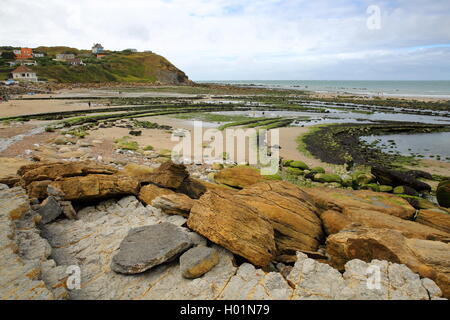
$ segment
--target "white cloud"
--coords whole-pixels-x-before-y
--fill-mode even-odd
[[[444,0],[426,1],[419,0],[375,1],[337,1],[275,0],[127,0],[80,0],[76,1],[62,0],[0,0],[0,28],[2,44],[30,46],[49,45],[63,45],[88,48],[95,42],[100,42],[109,49],[136,48],[140,50],[152,50],[165,56],[194,79],[344,79],[353,77],[375,79],[398,77],[429,78],[449,78],[450,71],[448,50],[440,48],[409,52],[404,48],[440,44],[450,44],[450,3]],[[366,26],[366,8],[372,4],[380,5],[382,16],[382,30],[369,30]],[[429,67],[425,73],[423,66]]]

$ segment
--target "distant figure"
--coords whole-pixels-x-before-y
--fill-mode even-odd
[[[88,105],[90,109],[91,106],[91,102],[89,100]]]

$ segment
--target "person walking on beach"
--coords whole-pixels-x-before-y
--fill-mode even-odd
[[[90,109],[91,106],[91,102],[89,100],[88,105]]]

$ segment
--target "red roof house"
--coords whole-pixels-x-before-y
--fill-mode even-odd
[[[29,59],[33,58],[33,50],[30,48],[21,48],[20,53],[21,54],[16,54],[16,59],[23,60]]]

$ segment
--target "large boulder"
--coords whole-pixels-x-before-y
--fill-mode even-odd
[[[193,205],[187,224],[191,229],[204,236],[213,242],[218,244],[226,248],[232,252],[243,257],[252,263],[258,266],[265,266],[275,257],[276,249],[273,226],[267,218],[260,215],[257,210],[247,205],[248,203],[236,201],[234,192],[229,192],[225,190],[210,190]]]
[[[164,163],[145,179],[142,180],[142,182],[147,182],[152,183],[165,188],[176,189],[180,187],[183,183],[186,178],[188,178],[189,174],[183,164],[176,164],[172,161],[168,161]]]
[[[23,182],[27,187],[31,182],[47,180],[54,180],[77,176],[86,176],[92,174],[114,175],[118,171],[113,167],[101,164],[91,161],[81,161],[79,162],[49,163],[33,164],[21,167],[18,173],[22,178]]]
[[[274,229],[278,260],[282,261],[289,260],[289,256],[295,257],[295,251],[316,251],[324,237],[321,220],[310,196],[292,183],[277,181],[259,183],[240,191],[234,198],[236,202],[243,203],[263,217],[268,218]]]
[[[199,199],[207,190],[207,188],[202,181],[194,179],[190,177],[187,177],[177,189],[176,191],[179,193],[187,194],[186,195],[193,199]]]
[[[404,199],[393,195],[365,190],[360,190],[356,191],[350,190],[323,188],[309,188],[303,190],[309,194],[317,207],[323,211],[329,210],[333,210],[342,212],[345,209],[353,208],[356,210],[366,210],[375,211],[405,219],[412,219],[415,213],[415,209]]]
[[[91,174],[93,175],[66,178],[62,180],[50,182],[52,186],[62,191],[64,195],[64,200],[80,200],[97,199],[122,195],[137,195],[139,188],[139,182],[133,178],[128,176]]]
[[[183,194],[175,193],[172,194],[162,195],[158,197],[151,202],[153,207],[161,209],[164,213],[169,214],[176,215],[180,215],[188,217],[191,209],[195,202],[196,201]]]
[[[436,193],[437,200],[440,206],[448,208],[450,208],[450,180],[446,180],[439,183]]]
[[[433,279],[441,289],[445,297],[450,297],[450,244],[438,241],[423,240],[406,238],[399,232],[395,230],[385,229],[363,228],[357,228],[355,229],[342,231],[329,237],[326,242],[327,246],[327,252],[331,260],[331,264],[338,269],[343,271],[346,263],[351,260],[358,259],[369,262],[374,259],[385,260],[395,263],[404,264],[423,277]]]
[[[380,167],[373,167],[371,170],[372,173],[377,179],[380,184],[389,185],[394,187],[399,186],[407,186],[417,191],[431,191],[431,186],[426,183],[421,181],[416,178],[417,175],[414,173],[399,171],[394,170]]]
[[[117,273],[130,274],[134,274],[141,273],[165,262],[170,261],[192,246],[192,241],[190,236],[180,228],[172,224],[166,222],[160,224],[141,227],[132,229],[121,243],[119,251],[113,258],[111,264],[111,269]]]
[[[237,167],[229,168],[225,169],[215,174],[215,182],[226,185],[235,188],[242,189],[263,181],[265,180],[264,178],[257,169],[245,166],[235,166]]]

